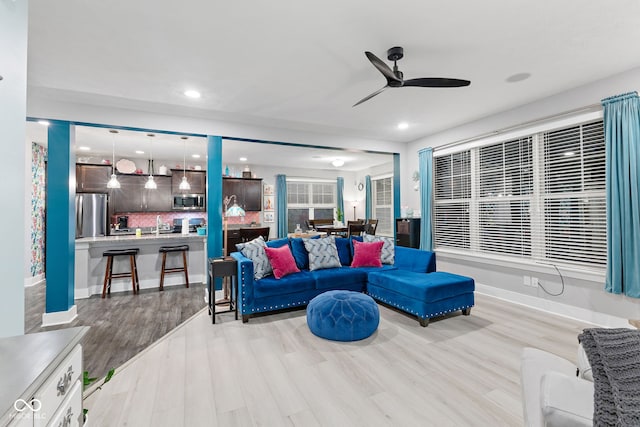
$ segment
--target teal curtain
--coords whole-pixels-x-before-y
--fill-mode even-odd
[[[365,219],[372,219],[372,184],[370,175],[366,175],[365,178]]]
[[[288,223],[287,200],[287,190],[286,175],[280,174],[276,176],[276,198],[277,220],[277,232],[278,238],[283,238],[288,236]]]
[[[420,249],[431,251],[433,250],[432,231],[432,215],[433,203],[432,199],[433,177],[433,152],[432,148],[427,148],[419,151],[420,196],[421,205],[420,240]]]
[[[342,213],[342,220],[346,223],[345,219],[344,202],[343,194],[344,190],[344,181],[343,177],[337,177],[337,209],[339,209]]]
[[[640,297],[640,181],[640,101],[636,92],[603,99],[606,166],[607,240],[608,261],[605,287],[606,291],[617,294],[623,293],[628,296],[636,298]]]

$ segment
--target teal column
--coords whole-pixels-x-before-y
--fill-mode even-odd
[[[398,153],[394,153],[393,156],[393,217],[393,221],[392,225],[394,232],[394,242],[396,238],[395,219],[400,217],[401,206],[400,193],[400,156]]]
[[[223,238],[223,225],[222,208],[223,192],[222,169],[222,137],[218,136],[208,136],[207,139],[207,208],[207,258],[222,256]],[[216,282],[216,289],[221,289],[221,281]],[[208,264],[205,269],[208,271]]]
[[[75,227],[75,155],[73,151],[74,139],[74,128],[72,124],[66,121],[51,121],[48,130],[48,142],[46,176],[46,232],[46,313],[68,311],[74,304]]]

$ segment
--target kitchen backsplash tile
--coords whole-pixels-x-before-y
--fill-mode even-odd
[[[128,223],[129,228],[144,227],[156,227],[156,215],[160,215],[162,224],[163,223],[173,224],[174,219],[205,218],[205,222],[207,217],[207,212],[146,212],[142,213],[116,213],[111,219],[111,223],[114,224],[117,222],[116,217],[122,215],[129,216]],[[260,212],[247,212],[245,217],[228,217],[228,224],[250,224],[253,222],[260,223]]]

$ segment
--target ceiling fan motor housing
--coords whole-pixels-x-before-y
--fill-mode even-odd
[[[392,61],[396,61],[402,59],[404,55],[403,54],[403,48],[398,46],[390,48],[387,52],[387,54],[388,60]]]

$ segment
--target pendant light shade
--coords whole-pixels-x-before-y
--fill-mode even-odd
[[[154,177],[151,175],[150,174],[147,181],[145,184],[145,189],[157,189],[157,184],[154,180]]]
[[[191,187],[186,177],[186,140],[189,138],[186,136],[182,136],[181,139],[183,139],[183,176],[180,184],[179,185],[179,190],[186,191],[191,189]]]
[[[181,181],[179,185],[179,189],[182,190],[190,190],[191,188],[191,187],[186,177],[187,176],[183,176]]]
[[[147,181],[145,184],[145,189],[150,189],[154,190],[157,189],[157,184],[154,180],[153,175],[153,158],[152,143],[152,139],[155,135],[150,133],[146,135],[150,138],[150,149],[149,172],[149,176]]]
[[[107,184],[108,189],[120,189],[120,184],[115,173],[115,135],[119,131],[112,129],[108,131],[112,134],[112,170],[113,172],[110,179]]]

